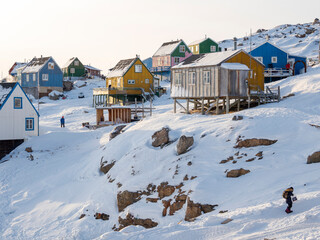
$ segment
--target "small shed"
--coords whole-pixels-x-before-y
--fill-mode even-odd
[[[131,121],[131,108],[127,107],[104,107],[98,108],[100,107],[96,108],[96,121],[97,125],[107,125],[121,123],[130,123]],[[107,122],[104,116],[104,110],[107,110],[108,112],[108,119]]]

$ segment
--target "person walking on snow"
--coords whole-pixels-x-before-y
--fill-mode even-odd
[[[294,196],[293,191],[294,190],[293,187],[291,187],[287,189],[283,192],[283,198],[287,199],[286,200],[286,202],[288,205],[287,209],[284,211],[289,214],[290,213],[292,212],[291,207],[292,209],[292,196]]]
[[[65,120],[63,115],[60,120],[61,125],[61,129],[63,127],[65,127]]]

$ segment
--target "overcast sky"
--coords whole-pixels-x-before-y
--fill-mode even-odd
[[[146,0],[57,0],[50,1],[42,0],[0,0],[0,75],[7,76],[9,69],[15,61],[24,61],[40,55],[53,57],[61,67],[70,58],[76,56],[85,64],[89,64],[101,69],[106,73],[108,69],[114,66],[119,60],[134,57],[137,53],[144,59],[153,55],[163,42],[179,39],[183,39],[187,44],[206,35],[217,41],[237,37],[242,37],[249,33],[251,27],[253,32],[260,28],[269,29],[281,24],[292,24],[312,22],[316,17],[320,18],[320,0],[291,0],[287,1],[273,0],[264,1],[260,0]]]

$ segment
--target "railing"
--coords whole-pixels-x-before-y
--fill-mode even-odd
[[[292,70],[283,69],[279,68],[267,68],[266,70],[265,68],[264,75],[266,77],[270,77],[291,76],[292,74]]]
[[[150,70],[152,72],[159,72],[170,71],[170,66],[161,66],[159,67],[151,67]]]

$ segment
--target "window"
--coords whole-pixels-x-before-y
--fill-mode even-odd
[[[79,61],[74,61],[74,66],[79,66]]]
[[[48,81],[48,74],[42,74],[42,81]]]
[[[262,63],[263,63],[263,57],[255,57],[256,60]]]
[[[14,109],[22,109],[22,97],[14,97]]]
[[[179,48],[180,53],[181,52],[185,52],[185,46],[184,45],[180,45]]]
[[[75,68],[70,68],[70,73],[73,74],[75,73]]]
[[[25,124],[25,130],[28,131],[33,131],[34,129],[34,118],[26,118],[25,121],[26,119]]]
[[[149,79],[145,79],[145,83],[148,84],[149,84]]]
[[[195,51],[198,52],[198,45],[195,46]]]
[[[250,70],[250,77],[252,80],[253,76],[253,70]]]
[[[53,62],[49,62],[48,64],[48,68],[49,70],[53,70],[54,68],[54,63]]]
[[[131,85],[135,84],[135,80],[128,80],[128,84],[132,84]]]
[[[192,53],[193,51],[193,46],[190,47],[191,51]]]
[[[142,65],[140,64],[136,64],[135,67],[135,72],[137,73],[141,73],[142,71]]]
[[[117,87],[120,88],[121,86],[121,78],[118,78],[117,81]]]
[[[175,57],[174,59],[174,63],[177,64],[178,64],[180,59],[178,58],[180,57]]]
[[[34,73],[33,76],[33,81],[36,81],[36,73]]]
[[[158,58],[158,66],[161,66],[161,60],[162,59]]]
[[[181,77],[181,73],[175,73],[175,84],[177,85],[181,85],[181,79],[182,81]]]
[[[210,47],[210,51],[212,52],[216,52],[216,46],[212,45]]]
[[[273,63],[277,63],[277,57],[271,57],[271,62]]]
[[[203,74],[203,79],[205,84],[210,84],[211,80],[210,77],[210,71],[204,71]]]
[[[26,74],[26,80],[28,83],[29,79],[29,74]]]
[[[195,84],[196,76],[196,72],[189,72],[189,83],[190,85],[194,85]]]

